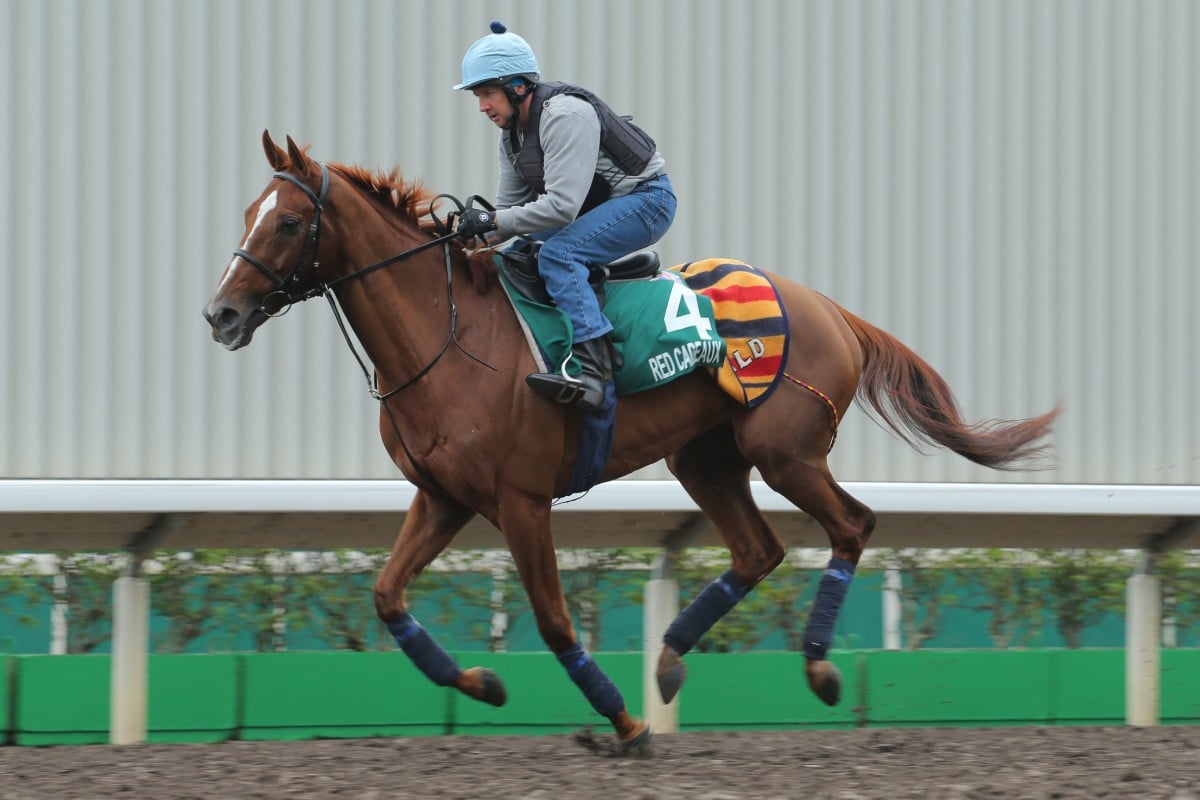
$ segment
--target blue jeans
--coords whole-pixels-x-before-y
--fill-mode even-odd
[[[612,330],[612,325],[602,314],[595,293],[588,284],[589,265],[601,266],[649,246],[658,241],[666,232],[674,219],[677,203],[669,179],[664,175],[644,182],[628,195],[609,199],[562,228],[537,233],[530,237],[542,241],[539,257],[539,270],[549,293],[557,305],[572,321],[574,342],[579,343],[599,337]]]

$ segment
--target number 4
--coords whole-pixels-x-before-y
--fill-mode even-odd
[[[665,328],[669,333],[691,328],[695,329],[699,339],[710,340],[711,321],[701,314],[695,292],[686,285],[681,278],[672,275],[672,291],[667,303],[663,319]]]

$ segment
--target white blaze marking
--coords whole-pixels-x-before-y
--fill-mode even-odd
[[[250,243],[267,214],[276,207],[278,191],[274,191],[262,201],[258,208],[254,224],[241,245],[239,249],[248,249]],[[229,264],[218,291],[231,279],[239,261],[244,262],[239,256],[235,255]]]

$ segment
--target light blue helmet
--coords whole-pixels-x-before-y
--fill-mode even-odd
[[[540,76],[536,56],[527,42],[517,34],[509,32],[501,22],[493,21],[490,26],[492,33],[484,36],[471,45],[464,56],[462,63],[462,82],[454,86],[453,90],[470,89],[486,84],[500,85],[515,77],[525,78],[536,84]]]

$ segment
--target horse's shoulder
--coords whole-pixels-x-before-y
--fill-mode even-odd
[[[480,294],[486,294],[503,291],[495,269],[491,262],[490,251],[481,250],[473,252],[464,252],[463,267],[466,278],[471,288]]]

